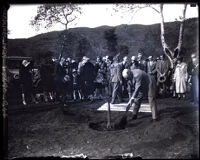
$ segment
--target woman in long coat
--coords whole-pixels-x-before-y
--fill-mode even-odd
[[[20,83],[21,83],[22,91],[22,99],[23,105],[27,105],[27,102],[30,102],[30,97],[32,101],[32,102],[36,103],[34,95],[33,86],[32,74],[31,71],[30,62],[26,60],[23,60],[22,63],[21,67],[19,71]]]
[[[183,59],[184,58],[180,57],[178,58],[177,59],[177,64],[175,69],[174,78],[175,82],[176,94],[178,95],[178,99],[180,99],[182,94],[183,98],[185,98],[186,89],[187,89],[186,85],[188,77],[187,69],[187,65],[184,61],[183,63]]]

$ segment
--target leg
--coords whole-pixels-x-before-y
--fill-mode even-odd
[[[78,92],[79,99],[82,99],[81,94],[79,89]]]
[[[123,102],[123,99],[122,94],[123,96],[122,91],[122,85],[119,83],[118,83],[117,96],[119,100],[120,103]]]
[[[137,118],[138,113],[140,108],[140,104],[134,103],[133,103],[132,107],[133,105],[133,117]]]
[[[73,90],[73,99],[76,100],[76,92],[77,91]]]
[[[53,99],[52,92],[49,92],[49,96],[52,101]]]
[[[25,94],[23,92],[22,95],[22,99],[23,105],[27,105],[25,98]]]
[[[131,119],[137,119],[137,117],[141,104],[143,97],[143,93],[139,91],[137,96],[134,100],[133,111],[133,118]]]
[[[48,102],[47,92],[45,90],[44,92],[44,98],[45,102]]]
[[[180,93],[177,93],[178,97],[178,99],[181,99],[181,97]]]
[[[198,104],[199,98],[199,77],[196,75],[195,74],[194,81],[194,100],[195,104]]]

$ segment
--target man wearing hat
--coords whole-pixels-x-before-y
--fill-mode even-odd
[[[150,56],[148,57],[147,68],[147,72],[152,78],[156,78],[156,63],[153,59],[152,56]]]
[[[111,104],[114,104],[117,97],[118,97],[119,101],[120,104],[123,100],[122,99],[122,67],[119,62],[119,57],[117,56],[115,57],[114,57],[113,61],[114,61],[110,67],[111,73],[111,77],[112,87],[113,87]]]
[[[76,69],[72,69],[72,74],[73,88],[73,99],[76,100],[81,99],[80,86],[80,78],[78,74]]]
[[[80,74],[81,84],[81,88],[82,98],[84,99],[88,99],[91,95],[92,97],[92,95],[94,91],[94,86],[95,74],[95,70],[94,66],[90,61],[90,59],[88,57],[84,56],[82,62],[80,69]]]
[[[147,72],[147,67],[146,69],[147,65],[146,67],[146,62],[147,61],[143,60],[142,55],[141,53],[138,53],[137,60],[139,64],[140,69],[146,72]]]
[[[125,98],[128,93],[128,90],[129,86],[127,85],[129,85],[127,80],[123,78],[123,75],[122,77],[122,94],[124,98]],[[124,58],[123,56],[123,61],[120,63],[122,68],[122,72],[124,69],[129,69],[130,67],[130,65],[129,60],[127,56],[125,56]]]
[[[189,80],[188,80],[191,85],[190,98],[190,100],[193,104],[198,105],[199,101],[199,60],[197,56],[195,55],[197,54],[192,54],[191,56],[191,60],[188,66]]]
[[[160,95],[165,97],[167,90],[169,86],[167,84],[168,81],[166,80],[170,77],[168,76],[169,72],[169,66],[170,66],[169,62],[166,58],[165,54],[164,54],[160,56],[160,61],[159,59],[156,65],[157,77],[158,92],[159,90]],[[162,80],[164,81],[161,81]]]
[[[131,59],[131,64],[130,68],[131,70],[135,69],[135,61],[137,61],[137,60],[136,56],[132,56]]]
[[[106,84],[105,86],[106,94],[109,98],[110,97],[112,96],[112,89],[111,74],[111,66],[113,62],[113,57],[111,56],[105,56],[107,57],[106,64],[106,70],[107,68],[106,73]]]
[[[55,75],[55,81],[56,95],[58,100],[62,101],[64,100],[65,90],[65,85],[63,80],[64,80],[65,75],[65,71],[64,67],[65,63],[65,59],[62,57],[60,61],[58,63],[57,61]]]

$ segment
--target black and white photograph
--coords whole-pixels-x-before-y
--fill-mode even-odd
[[[199,159],[199,15],[198,11],[199,7],[197,3],[50,3],[10,4],[3,11],[2,64],[3,100],[2,104],[4,147],[4,158],[8,159],[49,157],[54,158],[110,159]]]

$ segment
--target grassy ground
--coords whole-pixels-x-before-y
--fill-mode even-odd
[[[151,118],[151,113],[139,113],[139,116],[137,120],[131,121],[131,111],[127,126],[124,130],[110,131],[99,131],[90,128],[88,124],[92,122],[101,122],[106,124],[107,112],[103,111],[97,111],[97,108],[101,106],[106,101],[85,102],[68,106],[64,108],[60,107],[47,111],[36,112],[32,113],[10,114],[8,120],[8,157],[33,157],[56,156],[68,156],[82,153],[89,158],[104,158],[110,156],[115,156],[119,154],[132,153],[134,157],[139,156],[143,158],[194,158],[198,157],[199,137],[198,108],[190,105],[188,102],[181,100],[180,101],[170,98],[158,100],[158,107],[161,120],[154,123],[150,122]],[[111,118],[113,123],[120,119],[124,112],[117,112],[113,111]]]

